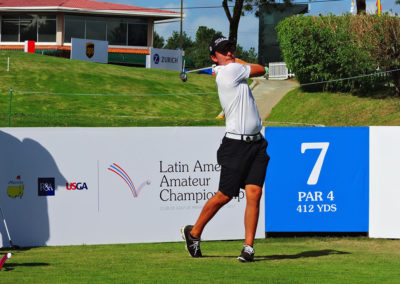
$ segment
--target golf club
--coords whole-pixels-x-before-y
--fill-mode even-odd
[[[180,74],[180,79],[184,82],[188,81],[187,80],[187,73],[191,73],[200,71],[212,68],[214,67],[214,65],[212,66],[203,68],[187,71],[185,72],[183,67],[183,71]]]
[[[0,206],[0,211],[3,221],[7,234],[9,241],[11,250],[12,249],[19,249],[20,247],[16,245],[13,245],[10,235],[7,224],[5,218],[2,208]]]
[[[6,253],[2,258],[0,261],[0,270],[1,270],[3,266],[7,259],[11,258],[12,254],[10,253]]]

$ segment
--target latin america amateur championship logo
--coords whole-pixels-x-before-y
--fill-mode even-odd
[[[150,179],[142,183],[136,188],[132,180],[129,175],[128,175],[124,169],[115,163],[113,163],[109,166],[108,170],[118,175],[128,186],[134,198],[137,198],[142,189],[147,185],[148,185],[152,184],[151,183]]]

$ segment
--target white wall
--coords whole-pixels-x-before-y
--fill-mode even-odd
[[[370,213],[369,236],[375,238],[400,238],[400,171],[399,167],[400,161],[400,127],[370,127]]]
[[[218,189],[219,170],[201,171],[195,167],[198,161],[201,165],[216,165],[216,153],[225,130],[222,127],[166,127],[162,128],[0,128],[0,205],[4,212],[13,242],[21,246],[96,244],[182,241],[179,230],[182,225],[193,224],[205,202],[204,195],[210,195]],[[203,239],[209,240],[222,239],[244,239],[243,217],[245,205],[245,199],[234,199],[221,210],[205,229]],[[55,178],[55,196],[38,196],[38,178],[39,178]],[[114,163],[121,167],[130,177],[137,191],[142,187],[136,197],[124,179],[109,169]],[[208,181],[206,185],[177,186],[167,185],[166,180],[175,179],[183,182],[190,177],[192,182],[195,178]],[[170,189],[178,199],[185,194],[197,193],[200,200],[168,200]],[[9,196],[8,187],[19,186],[22,182],[24,187],[22,198]],[[264,205],[262,204],[257,237],[264,238]],[[9,246],[3,223],[0,223],[0,246]],[[87,187],[81,190],[68,190],[73,182],[85,183]]]

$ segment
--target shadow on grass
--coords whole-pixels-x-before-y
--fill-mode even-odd
[[[33,267],[44,266],[48,266],[51,264],[47,263],[5,263],[1,271],[10,271],[14,270],[15,267]]]
[[[346,252],[334,250],[328,250],[307,251],[296,254],[290,255],[277,255],[259,256],[255,256],[254,262],[260,261],[275,260],[292,259],[307,258],[314,257],[318,257],[337,254],[335,255],[351,254],[348,252]],[[237,258],[237,256],[209,256],[208,257],[207,255],[202,257],[206,258]]]
[[[351,253],[347,252],[346,252],[334,250],[328,250],[307,251],[292,255],[279,255],[261,256],[255,257],[255,261],[273,260],[290,259],[307,258],[314,257],[318,257],[336,254],[338,255],[349,254]]]

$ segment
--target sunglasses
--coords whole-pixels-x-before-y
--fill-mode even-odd
[[[217,51],[220,53],[224,55],[227,55],[228,52],[233,53],[234,53],[236,49],[235,48],[235,47],[231,45],[226,45],[228,46],[225,46],[219,50]]]

